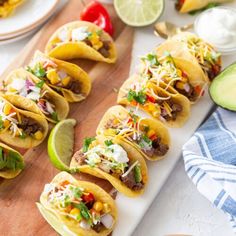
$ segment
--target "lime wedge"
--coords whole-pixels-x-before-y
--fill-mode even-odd
[[[49,158],[52,163],[57,169],[66,171],[70,171],[69,165],[70,165],[71,158],[73,153],[74,139],[74,127],[76,124],[76,120],[72,119],[65,119],[56,124],[56,125],[51,132],[48,141],[48,152]]]
[[[53,214],[39,203],[36,203],[37,206],[40,212],[44,218],[54,229],[57,232],[61,235],[65,236],[69,236],[73,235],[72,232],[67,232],[65,226],[63,226],[62,222],[61,222],[56,218],[54,214]]]
[[[164,0],[114,0],[114,4],[116,12],[123,22],[131,26],[144,26],[149,25],[153,23],[159,18],[163,11],[164,7]]]

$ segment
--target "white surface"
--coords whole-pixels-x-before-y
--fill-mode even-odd
[[[187,140],[207,112],[211,104],[209,98],[205,98],[193,108],[191,118],[184,128],[180,129],[171,130],[172,144],[168,158],[160,162],[151,163],[149,172],[151,176],[147,191],[142,197],[134,199],[129,199],[120,195],[118,196],[119,216],[119,220],[117,229],[112,236],[123,236],[130,235],[137,225],[139,226],[134,232],[133,236],[161,236],[168,233],[188,233],[197,236],[234,236],[224,215],[210,205],[211,204],[199,194],[184,172],[182,160],[173,171],[174,166],[180,156],[182,144]],[[134,63],[137,63],[137,56],[145,53],[152,49],[160,40],[152,35],[152,28],[137,29],[134,49]],[[0,58],[0,74],[4,69],[19,52],[29,39],[28,38],[8,46],[0,46],[1,57]],[[192,22],[193,18],[189,16],[178,16],[173,10],[173,0],[167,1],[168,12],[165,12],[162,18],[174,22],[178,21],[180,25],[188,22]],[[170,172],[173,173],[158,196],[156,196],[167,178]],[[224,64],[227,65],[233,60],[229,57],[224,59]],[[153,199],[155,200],[145,216],[144,213],[147,210]],[[143,221],[140,219],[144,216]]]
[[[41,20],[49,14],[54,7],[57,2],[57,0],[27,0],[21,5],[16,9],[13,15],[7,18],[0,19],[0,36],[1,38],[6,36],[13,35],[18,35],[22,32],[21,31],[33,26],[35,27],[42,23]]]

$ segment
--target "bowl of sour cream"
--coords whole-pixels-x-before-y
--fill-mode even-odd
[[[220,52],[223,54],[231,54],[236,52],[236,9],[229,7],[225,7],[216,7],[205,11],[199,15],[196,19],[194,23],[194,29],[197,35],[211,44]]]

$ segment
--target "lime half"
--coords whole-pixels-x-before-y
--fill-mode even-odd
[[[70,171],[69,165],[70,165],[71,158],[73,153],[74,141],[74,127],[76,124],[76,120],[74,119],[67,119],[60,121],[53,129],[50,134],[48,141],[48,154],[50,159],[52,163],[57,169],[66,171]]]
[[[149,25],[153,23],[159,18],[163,11],[164,7],[164,0],[114,0],[114,3],[115,9],[118,15],[122,20],[122,21],[131,26],[144,26]]]

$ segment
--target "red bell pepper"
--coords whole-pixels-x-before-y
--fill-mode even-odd
[[[94,23],[105,31],[112,36],[113,34],[113,27],[111,21],[110,16],[106,9],[105,9],[103,5],[95,1],[93,1],[84,8],[80,15],[80,19],[84,21],[88,21]]]

